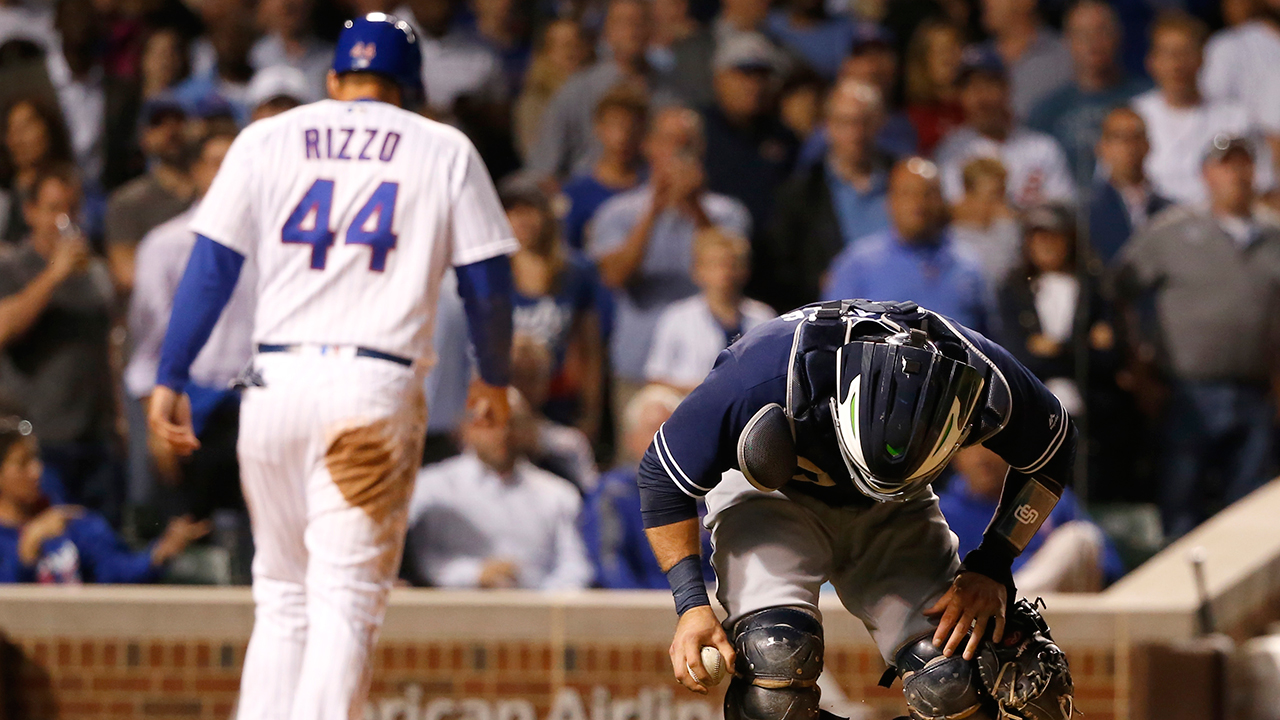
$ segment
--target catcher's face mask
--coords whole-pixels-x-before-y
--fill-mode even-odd
[[[923,331],[912,329],[880,339],[855,341],[841,347],[837,355],[837,397],[832,398],[832,414],[839,446],[851,477],[861,492],[878,501],[903,501],[917,497],[938,476],[965,439],[984,384],[980,372],[966,363],[944,355]]]

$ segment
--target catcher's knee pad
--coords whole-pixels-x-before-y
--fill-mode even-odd
[[[984,686],[994,699],[1001,718],[1012,718],[1020,720],[1070,720],[1074,709],[1073,684],[1065,654],[1052,640],[1048,626],[1033,604],[1024,599],[1013,604],[1000,644],[984,642],[977,655],[976,662]]]
[[[730,629],[737,655],[736,674],[726,693],[724,711],[726,720],[813,720],[817,718],[820,692],[816,685],[823,663],[823,634],[821,625],[813,614],[796,608],[780,607],[761,610],[743,617]]]
[[[910,714],[914,720],[959,720],[976,716],[984,703],[981,681],[974,664],[958,654],[945,658],[941,649],[933,646],[931,636],[924,636],[909,643],[899,651],[895,659]]]

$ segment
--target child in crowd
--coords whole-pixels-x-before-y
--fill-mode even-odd
[[[1006,193],[1007,171],[999,159],[981,156],[968,162],[962,172],[964,195],[952,208],[952,238],[960,245],[971,251],[977,257],[989,287],[998,287],[1021,258],[1021,231],[1014,212],[1008,205]]]
[[[103,516],[80,506],[63,504],[54,478],[47,475],[38,453],[38,446],[30,423],[15,416],[0,417],[0,582],[81,583],[137,583],[157,580],[166,563],[210,530],[209,521],[195,522],[186,517],[174,518],[159,539],[143,551],[131,551],[110,527]]]
[[[694,238],[692,276],[701,293],[671,305],[659,319],[645,369],[647,380],[688,392],[700,383],[711,370],[719,353],[745,332],[776,316],[767,305],[744,297],[743,292],[750,269],[750,247],[747,240],[712,226],[699,231]]]

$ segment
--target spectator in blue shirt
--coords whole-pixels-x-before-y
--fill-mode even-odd
[[[879,89],[885,107],[883,121],[877,135],[877,146],[883,152],[895,158],[915,154],[918,150],[918,137],[914,126],[905,112],[890,105],[898,84],[899,72],[898,54],[893,33],[873,23],[860,23],[856,28],[848,56],[843,62],[837,81],[860,81]],[[821,161],[827,151],[828,137],[826,129],[821,128],[809,135],[798,152],[796,164],[800,168],[806,168]]]
[[[767,26],[769,34],[789,50],[797,55],[829,82],[836,77],[855,36],[857,26],[850,18],[843,16],[832,16],[826,13],[824,0],[789,0],[785,8],[772,11],[768,17]]]
[[[166,562],[210,530],[208,521],[196,523],[187,518],[174,518],[160,538],[145,550],[136,552],[129,549],[115,533],[102,515],[76,505],[52,504],[44,488],[44,467],[39,458],[36,440],[30,423],[15,416],[0,417],[0,582],[81,583],[133,583],[153,581],[158,577]]]
[[[195,72],[173,90],[174,95],[191,116],[205,116],[209,107],[225,105],[230,108],[237,124],[242,127],[250,121],[250,109],[245,102],[248,83],[254,72],[248,60],[255,36],[250,26],[251,18],[244,11],[232,11],[223,16],[209,29],[209,40],[216,56],[216,62],[204,72]]]
[[[1150,83],[1126,74],[1119,62],[1118,53],[1122,31],[1116,10],[1104,0],[1081,0],[1069,10],[1064,22],[1065,37],[1074,63],[1074,79],[1042,100],[1030,112],[1026,125],[1032,129],[1052,135],[1065,151],[1078,186],[1087,187],[1094,177],[1094,148],[1100,137],[1103,120],[1112,109],[1127,105],[1131,98],[1150,88]]]
[[[987,332],[988,290],[978,261],[953,241],[947,226],[947,208],[942,194],[937,167],[931,162],[917,156],[898,161],[889,175],[888,206],[892,229],[858,240],[836,257],[827,275],[823,291],[823,299],[876,297],[896,301],[914,301],[980,332]]]
[[[648,109],[647,97],[640,90],[628,85],[619,85],[605,95],[596,106],[594,117],[594,133],[600,148],[599,158],[593,165],[590,173],[574,176],[563,185],[562,192],[569,204],[563,220],[564,240],[573,248],[580,250],[584,247],[586,228],[600,206],[614,195],[635,188],[642,179],[643,164],[640,151]]]
[[[1114,545],[1081,507],[1069,487],[1045,522],[1013,565],[1015,583],[1021,595],[1028,597],[1051,592],[1097,592],[1123,575],[1126,570]],[[978,444],[956,453],[952,467],[957,471],[939,497],[939,506],[952,530],[957,536],[961,555],[978,546],[999,501],[1008,465],[993,452]]]
[[[1089,194],[1088,221],[1088,238],[1096,258],[1106,265],[1110,265],[1114,257],[1133,235],[1143,230],[1154,217],[1173,203],[1155,190],[1145,173],[1145,162],[1150,150],[1146,124],[1141,115],[1128,106],[1112,110],[1103,121],[1095,152],[1100,167]]]
[[[750,292],[782,312],[818,299],[820,278],[835,256],[856,240],[887,230],[890,226],[886,204],[888,172],[893,160],[878,149],[876,139],[884,120],[882,96],[876,88],[857,80],[845,80],[834,86],[825,103],[825,127],[829,140],[824,160],[801,169],[780,188],[773,220],[763,238],[758,242]]]
[[[600,425],[603,399],[604,348],[601,328],[601,300],[607,296],[598,279],[594,265],[581,254],[563,244],[547,197],[532,184],[505,184],[500,196],[520,248],[511,258],[513,286],[513,325],[516,333],[535,339],[551,353],[549,375],[559,381],[547,400],[551,407],[538,403],[536,409],[565,424],[575,424],[590,437],[595,437]],[[566,361],[572,355],[577,361],[572,371],[566,371]]]
[[[623,415],[623,431],[619,465],[602,476],[596,489],[588,495],[581,518],[582,533],[596,576],[596,586],[609,589],[662,589],[668,587],[668,581],[659,566],[645,535],[640,512],[640,498],[637,482],[639,461],[657,431],[684,398],[677,390],[661,385],[649,385],[638,392],[627,405]],[[703,575],[711,580],[709,533],[703,531]]]

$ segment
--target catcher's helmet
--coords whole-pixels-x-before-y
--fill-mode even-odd
[[[397,83],[403,92],[418,95],[422,94],[422,57],[418,39],[408,23],[388,14],[376,12],[346,22],[344,28],[337,41],[332,69],[339,75],[350,72],[367,72],[381,75]]]
[[[879,501],[900,501],[915,498],[939,475],[967,436],[984,382],[980,372],[967,363],[963,349],[937,346],[923,330],[909,329],[886,336],[852,341],[842,346],[837,355],[837,396],[831,399],[831,410],[840,449],[852,479],[862,493]]]

